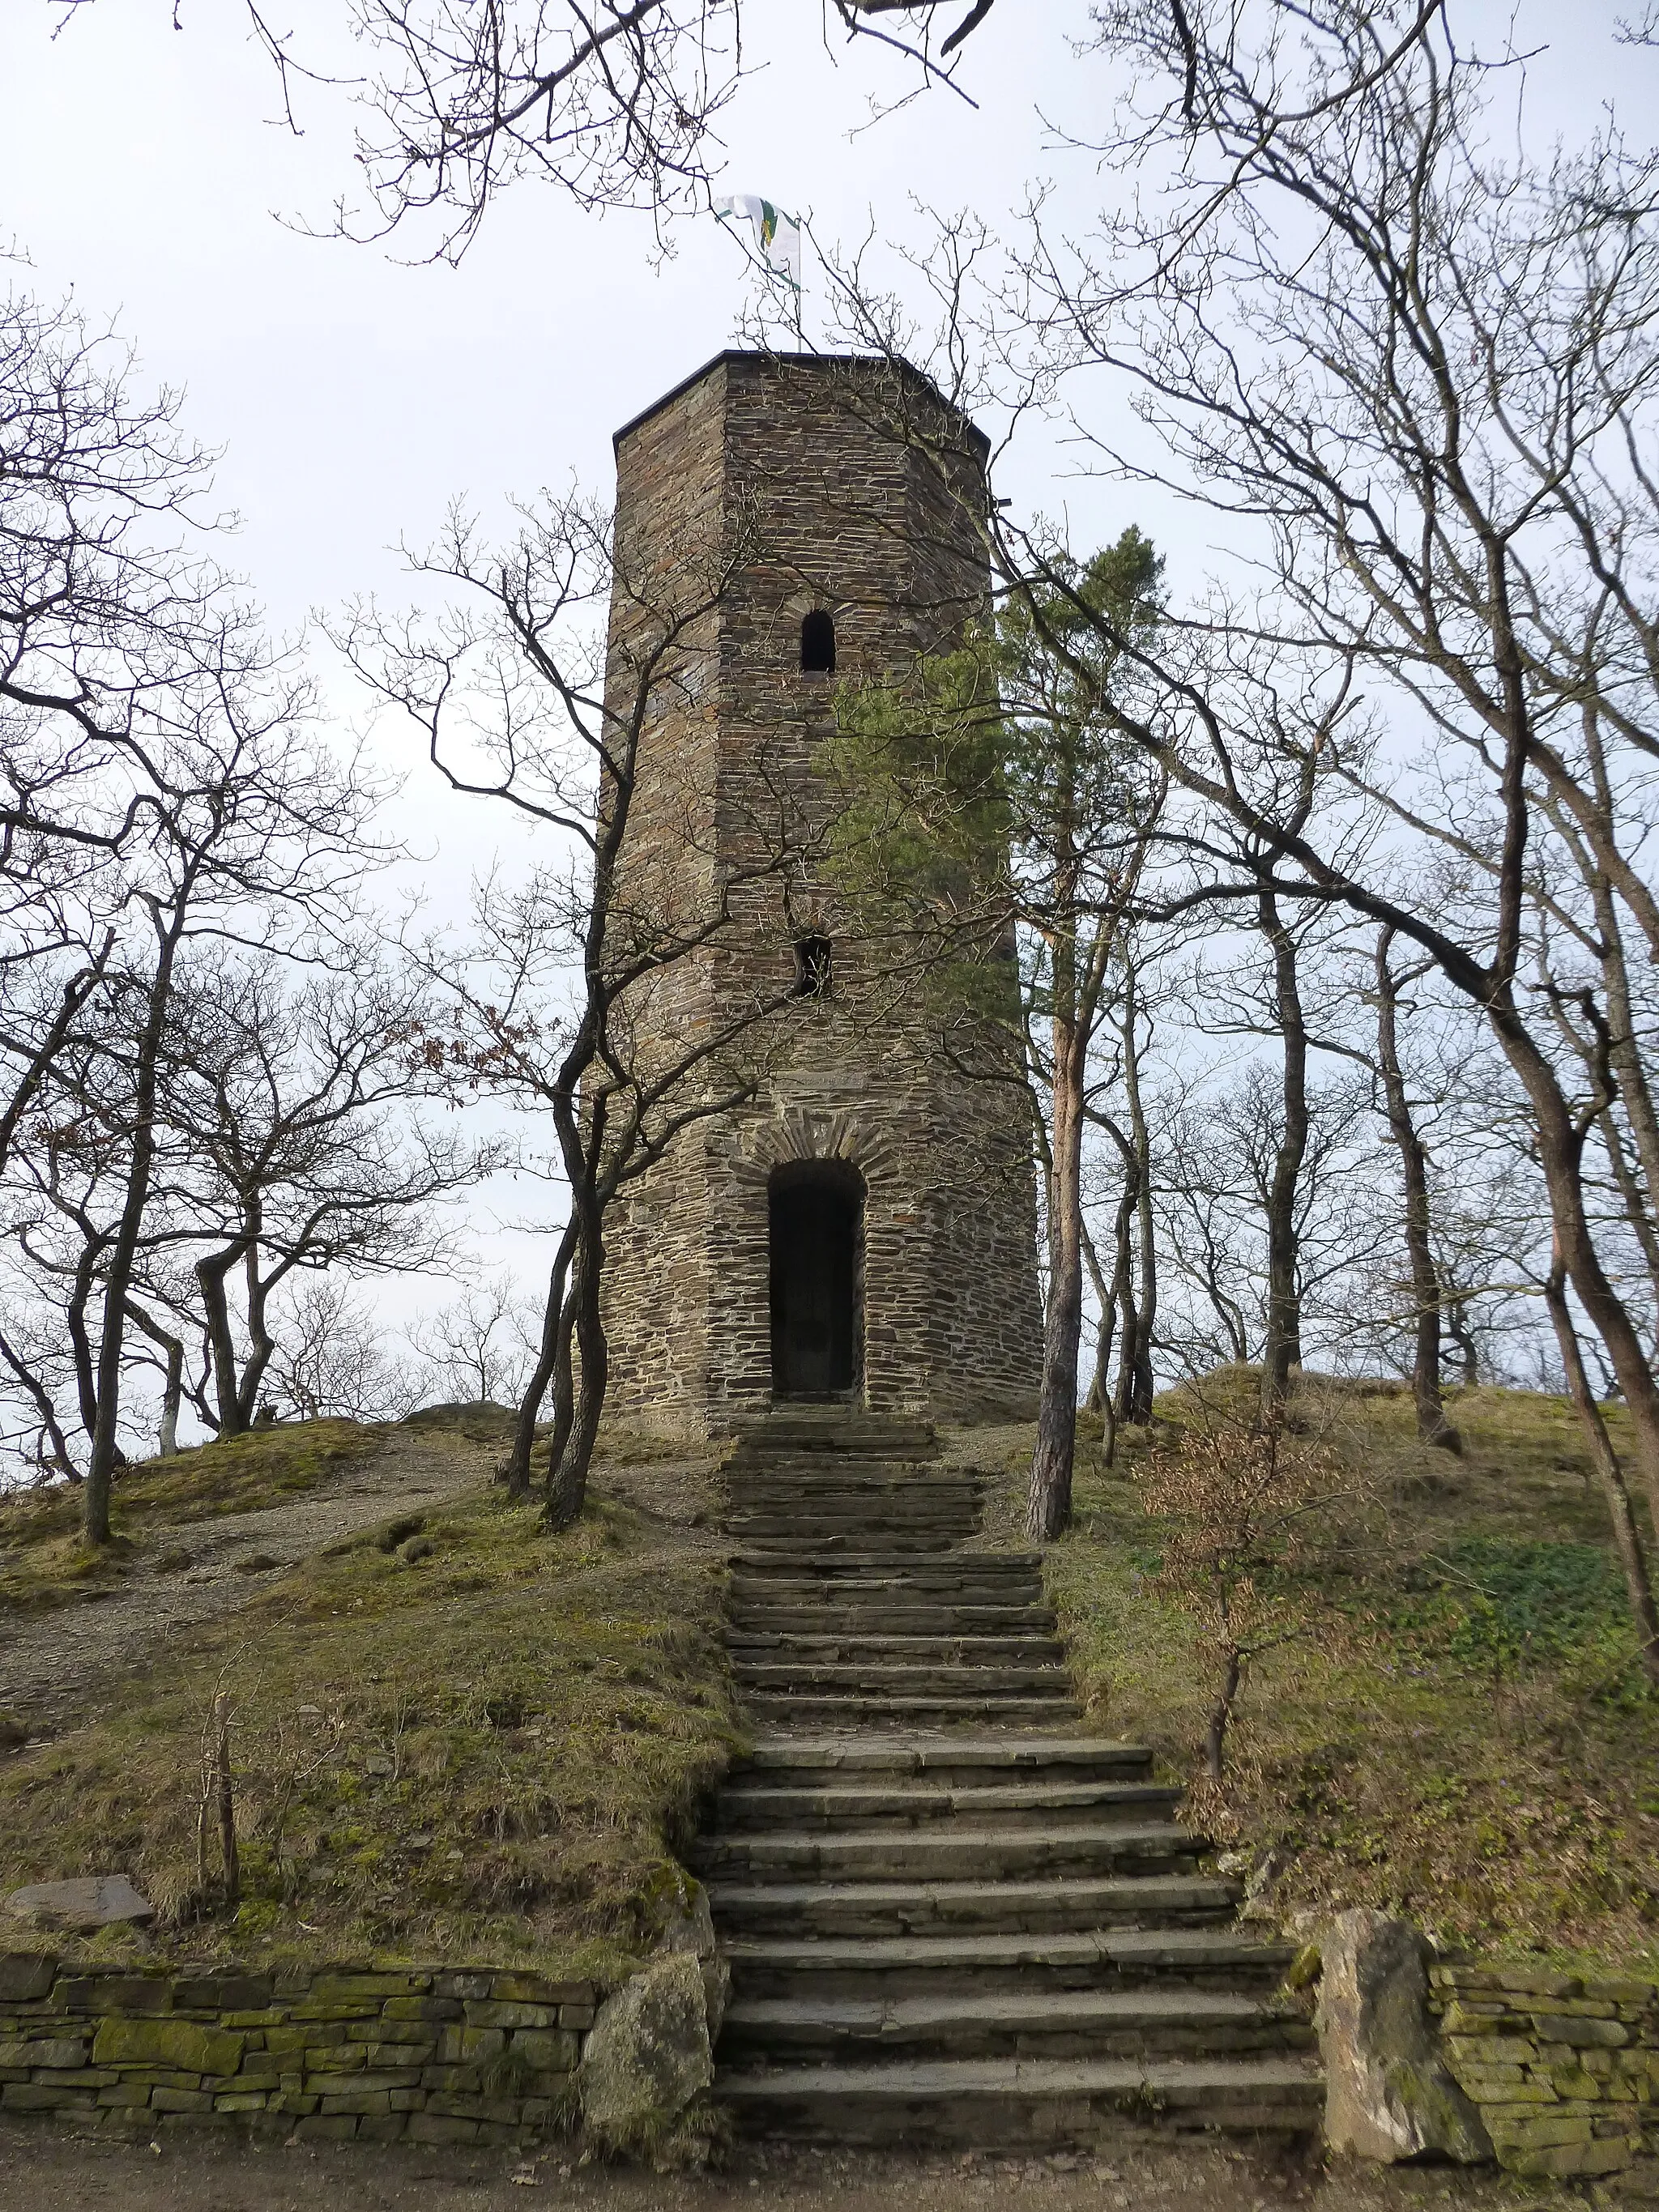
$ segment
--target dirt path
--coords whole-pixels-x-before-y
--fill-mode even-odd
[[[34,1736],[54,1736],[74,1726],[93,1707],[118,1697],[123,1679],[140,1670],[179,1632],[236,1612],[288,1566],[351,1533],[406,1510],[413,1511],[485,1480],[500,1448],[443,1431],[397,1429],[373,1458],[358,1463],[336,1488],[289,1500],[273,1508],[145,1528],[144,1556],[119,1589],[0,1626],[0,1710],[17,1715]],[[175,1563],[168,1571],[157,1564],[171,1554]]]
[[[1134,2145],[1105,2158],[957,2160],[744,2149],[721,2174],[660,2177],[631,2169],[579,2168],[560,2155],[361,2146],[277,2147],[170,2135],[153,2144],[64,2136],[37,2123],[0,2123],[0,2212],[37,2212],[41,2202],[130,2212],[1000,2212],[1012,2203],[1022,2212],[1438,2212],[1442,2206],[1492,2212],[1583,2201],[1494,2174],[1439,2167],[1384,2169],[1203,2145]]]

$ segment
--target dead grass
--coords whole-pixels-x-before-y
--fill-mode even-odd
[[[737,1741],[719,1629],[719,1552],[600,1494],[577,1527],[554,1539],[539,1531],[534,1512],[481,1491],[355,1537],[296,1568],[247,1607],[169,1653],[97,1724],[0,1764],[0,1884],[121,1869],[165,1910],[161,1948],[254,1958],[481,1958],[608,1975],[649,1942],[675,1875],[669,1855]],[[233,1915],[199,1891],[196,1839],[203,1729],[217,1689],[230,1692],[244,1898]],[[121,1954],[136,1939],[102,1937],[94,1949]]]
[[[71,1602],[94,1589],[116,1585],[149,1549],[156,1528],[275,1506],[339,1482],[380,1449],[388,1432],[385,1426],[325,1419],[272,1426],[144,1463],[121,1474],[114,1486],[112,1513],[118,1541],[106,1552],[93,1551],[81,1540],[82,1492],[60,1482],[43,1490],[0,1496],[0,1606],[32,1610]]]
[[[1659,1959],[1659,1703],[1645,1686],[1598,1495],[1565,1401],[1491,1389],[1456,1395],[1450,1408],[1467,1443],[1461,1461],[1417,1444],[1409,1395],[1393,1383],[1339,1383],[1308,1377],[1295,1404],[1297,1423],[1364,1473],[1373,1501],[1331,1531],[1327,1564],[1340,1618],[1335,1630],[1264,1658],[1247,1681],[1230,1742],[1230,1773],[1218,1799],[1196,1790],[1197,1811],[1219,1838],[1289,1860],[1272,1900],[1282,1913],[1363,1902],[1406,1911],[1449,1941],[1559,1954]],[[1080,1455],[1075,1529],[1049,1553],[1048,1576],[1092,1717],[1114,1732],[1151,1741],[1172,1776],[1193,1780],[1212,1686],[1195,1655],[1192,1614],[1150,1587],[1160,1561],[1159,1529],[1141,1509],[1146,1438],[1129,1437],[1109,1474],[1092,1442]],[[1195,1392],[1162,1400],[1157,1431],[1166,1437],[1199,1413]],[[1007,1450],[1003,1519],[1014,1523],[1028,1444]],[[1200,1387],[1212,1403],[1248,1398],[1255,1378],[1225,1372]]]

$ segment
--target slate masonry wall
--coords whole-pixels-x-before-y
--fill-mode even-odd
[[[813,751],[835,730],[837,684],[902,671],[920,651],[952,644],[989,601],[974,517],[983,512],[986,441],[915,372],[878,361],[726,353],[617,434],[617,568],[609,678],[613,704],[625,702],[651,623],[643,604],[712,599],[687,625],[646,728],[623,883],[692,908],[721,868],[735,872],[732,926],[706,953],[678,963],[637,1006],[645,1048],[711,1032],[744,1005],[775,1000],[794,970],[796,939],[821,933],[833,945],[832,995],[799,1002],[745,1044],[764,1064],[754,1103],[684,1130],[660,1165],[620,1200],[607,1221],[605,1306],[611,1363],[609,1405],[627,1418],[672,1432],[726,1434],[765,1414],[771,1403],[768,1181],[788,1161],[848,1162],[865,1184],[860,1402],[873,1411],[959,1419],[1024,1418],[1034,1409],[1041,1355],[1032,1145],[1009,1088],[951,1076],[904,990],[889,988],[826,884],[805,866],[768,868],[770,851],[821,827],[829,798]],[[801,620],[813,610],[834,618],[835,674],[802,671]]]
[[[334,1965],[291,1975],[205,1967],[165,1972],[86,1968],[35,1954],[0,1954],[0,2109],[155,2130],[205,2126],[278,2133],[285,2137],[511,2144],[565,2130],[575,2119],[575,2067],[597,2004],[592,1985],[501,1970],[394,1970]]]
[[[1635,1974],[1577,1975],[1497,1961],[1438,1964],[1431,1968],[1431,2001],[1439,2012],[1442,2044],[1453,2074],[1480,2113],[1502,2166],[1526,2179],[1592,2178],[1620,2171],[1644,2151],[1659,2155],[1659,1982]]]

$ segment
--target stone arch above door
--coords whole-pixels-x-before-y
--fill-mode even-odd
[[[738,1168],[746,1177],[763,1186],[775,1167],[794,1161],[842,1159],[858,1168],[872,1192],[891,1163],[891,1142],[868,1130],[856,1108],[792,1104],[749,1123],[744,1129]]]

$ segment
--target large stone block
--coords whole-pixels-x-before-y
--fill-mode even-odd
[[[0,2069],[31,2070],[37,2068],[76,2068],[85,2062],[88,2045],[84,2038],[56,2037],[29,2039],[0,2039]]]
[[[0,2109],[19,2112],[44,2112],[94,2108],[93,2094],[49,2087],[32,2082],[8,2082],[0,2087]]]
[[[1427,2010],[1426,1948],[1415,1929],[1373,1911],[1352,1911],[1339,1915],[1321,1942],[1322,1966],[1318,2017],[1321,2048],[1327,2079],[1326,2137],[1331,2149],[1390,2162],[1437,2155],[1473,2164],[1491,2159],[1493,2147],[1476,2109],[1458,2085],[1442,2056]]]
[[[576,2066],[579,2054],[578,2039],[572,2033],[558,2031],[519,2030],[511,2036],[510,2049],[532,2068],[544,2072],[568,2073]]]
[[[169,2014],[173,2008],[173,1984],[162,1974],[136,1974],[115,1971],[64,1977],[54,1986],[54,2003],[69,2013],[98,2015],[113,2014],[147,2015]]]
[[[1613,2018],[1582,2017],[1576,2014],[1535,2014],[1532,2016],[1534,2031],[1540,2040],[1587,2049],[1614,2049],[1624,2045],[1631,2039],[1628,2027]]]
[[[100,2025],[94,2042],[94,2063],[101,2066],[151,2063],[203,2075],[233,2075],[239,2069],[246,2046],[245,2034],[174,2018],[119,2019],[105,2019]]]
[[[4,1910],[15,1917],[43,1928],[60,1929],[76,1933],[93,1933],[103,1927],[122,1924],[147,1925],[155,1919],[155,1909],[124,1875],[113,1874],[28,1885],[12,1892],[4,1901]]]
[[[433,2144],[471,2143],[478,2138],[478,2122],[422,2111],[409,2115],[405,2131],[406,2140],[416,2142]]]
[[[661,2134],[714,2080],[714,2069],[703,1979],[695,1956],[672,1952],[656,1958],[603,2003],[584,2048],[578,2075],[582,2111],[588,2125],[600,2139],[623,2148],[645,2145]]]
[[[465,2007],[465,2019],[469,2027],[533,2029],[551,2027],[556,2021],[556,2009],[542,2004],[492,1999],[469,2001]]]
[[[271,2005],[272,1983],[270,1976],[228,1973],[179,1977],[173,1984],[173,2005],[179,2010],[196,2010],[222,2014],[237,2011],[262,2012]]]
[[[13,2003],[32,2002],[50,1995],[56,1978],[57,1962],[54,1957],[34,1954],[0,1953],[0,2002]]]
[[[1505,2169],[1520,2178],[1530,2179],[1591,2178],[1619,2172],[1632,2163],[1634,2154],[1627,2142],[1590,2142],[1504,2152],[1501,2161]]]
[[[186,2091],[158,2087],[151,2093],[150,2109],[163,2113],[204,2113],[212,2112],[215,2105],[214,2096],[204,2091]]]

